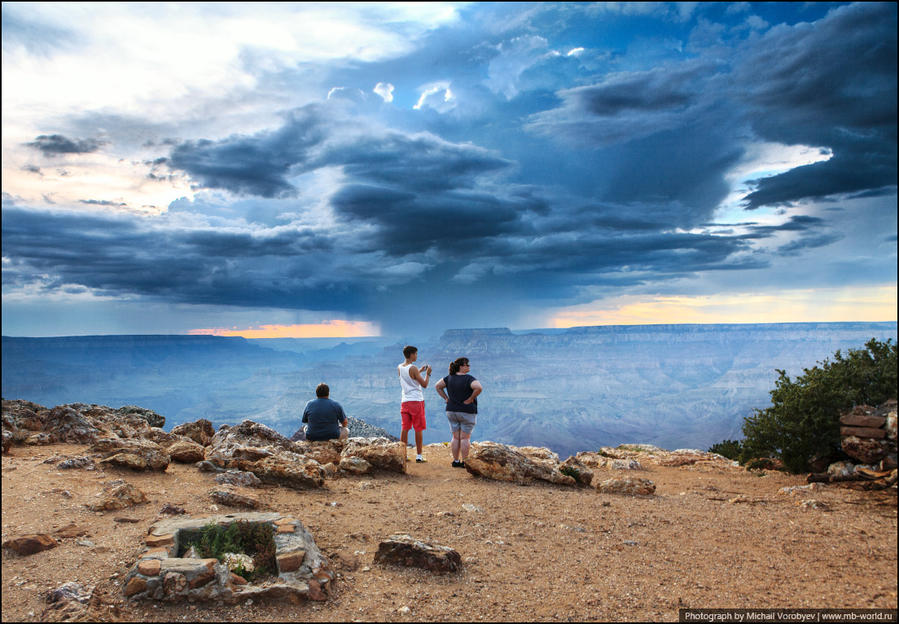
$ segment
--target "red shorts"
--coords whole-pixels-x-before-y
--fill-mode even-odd
[[[401,403],[402,431],[412,428],[416,431],[421,431],[426,429],[425,411],[424,401],[409,401]]]

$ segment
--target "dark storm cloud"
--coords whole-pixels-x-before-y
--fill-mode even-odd
[[[510,162],[477,147],[450,143],[431,135],[408,136],[397,132],[391,132],[384,135],[363,136],[356,140],[329,148],[319,160],[320,164],[341,165],[351,177],[380,183],[397,185],[403,188],[425,191],[436,191],[469,187],[477,177],[502,170],[510,166]]]
[[[653,233],[610,237],[584,232],[542,237],[530,240],[504,241],[498,249],[503,255],[505,265],[555,276],[567,281],[586,285],[593,282],[593,272],[616,271],[626,266],[629,271],[645,271],[662,275],[683,274],[706,270],[730,270],[764,265],[762,260],[731,260],[734,253],[749,250],[749,245],[737,237],[685,233],[671,234]]]
[[[201,140],[182,143],[176,146],[171,153],[170,164],[171,168],[186,171],[201,187],[226,189],[235,193],[256,195],[269,198],[291,196],[297,191],[286,179],[294,167],[302,168],[309,157],[309,150],[321,142],[327,134],[328,123],[320,114],[321,107],[311,105],[292,111],[283,125],[275,131],[264,131],[252,136],[233,136],[220,141]]]
[[[695,119],[699,110],[705,103],[701,94],[719,71],[718,64],[701,61],[688,61],[681,64],[641,71],[616,73],[595,84],[560,90],[557,94],[563,102],[560,107],[532,115],[527,127],[537,133],[564,137],[575,144],[591,147],[603,147],[644,137],[678,126]]]
[[[843,236],[837,233],[821,233],[819,234],[801,236],[778,248],[778,254],[791,256],[798,255],[802,250],[826,246],[843,239]]]
[[[380,249],[392,256],[401,256],[433,249],[441,251],[444,259],[468,253],[482,241],[505,234],[516,233],[530,229],[526,217],[543,210],[542,203],[526,198],[500,198],[486,193],[460,192],[415,193],[365,185],[347,185],[333,196],[331,202],[337,213],[351,220],[363,220],[376,226],[376,232],[368,242],[369,250]]]
[[[364,294],[362,287],[329,257],[330,240],[319,235],[292,230],[270,231],[259,234],[206,230],[187,230],[162,222],[125,216],[40,212],[5,206],[3,212],[2,243],[5,255],[12,261],[3,271],[4,286],[31,284],[38,275],[42,287],[52,289],[68,284],[90,288],[106,295],[141,295],[176,302],[314,309],[358,309]],[[320,271],[322,266],[330,266],[330,271]]]
[[[735,71],[737,94],[748,107],[747,115],[756,133],[770,141],[832,148],[834,156],[828,161],[809,165],[757,181],[756,190],[745,197],[747,208],[789,203],[800,199],[871,190],[895,185],[897,161],[897,12],[895,3],[860,3],[838,8],[814,24],[775,27],[751,46]]]
[[[729,185],[723,177],[741,156],[746,123],[761,140],[831,149],[833,158],[755,181],[753,191],[745,197],[746,208],[786,204],[805,198],[819,199],[843,193],[888,192],[895,188],[897,159],[897,46],[896,5],[892,3],[861,3],[836,8],[818,22],[776,26],[760,37],[751,37],[728,54],[718,48],[705,59],[700,48],[698,58],[670,63],[652,70],[611,73],[598,82],[556,91],[562,105],[531,115],[527,127],[533,132],[563,140],[576,147],[597,150],[605,165],[611,162],[610,185],[596,189],[600,199],[615,201],[639,200],[650,196],[691,205],[718,203]]]
[[[326,110],[324,106],[310,105],[291,112],[281,128],[248,136],[235,136],[219,141],[200,140],[182,143],[174,148],[168,163],[172,168],[184,171],[203,187],[225,189],[233,192],[268,197],[290,196],[296,193],[287,178],[309,170],[329,166],[341,166],[350,179],[427,192],[470,187],[477,177],[508,168],[512,163],[476,146],[450,143],[430,134],[409,135],[396,131],[378,131],[353,128],[337,109]]]
[[[740,238],[751,239],[757,239],[768,238],[779,232],[806,232],[810,230],[820,228],[826,224],[825,220],[821,218],[804,215],[793,215],[783,224],[767,226],[760,226],[756,224],[740,224],[749,228],[749,233],[741,236]]]
[[[59,154],[75,154],[95,152],[107,142],[92,138],[80,139],[71,139],[59,134],[37,136],[33,142],[26,143],[26,145],[38,149],[46,155],[51,156]]]

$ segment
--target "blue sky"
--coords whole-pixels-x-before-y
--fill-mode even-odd
[[[894,3],[451,3],[272,4],[6,3],[2,5],[2,172],[3,334],[33,336],[112,333],[236,333],[244,335],[408,334],[457,327],[507,326],[515,329],[596,324],[896,320],[897,10]]]

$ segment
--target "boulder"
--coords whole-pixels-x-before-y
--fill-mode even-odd
[[[185,438],[182,436],[167,432],[160,428],[154,427],[149,427],[148,429],[141,432],[140,437],[158,444],[163,448],[167,448],[176,442]]]
[[[216,453],[222,456],[229,456],[233,454],[231,449],[241,447],[262,449],[270,456],[282,451],[287,451],[298,454],[302,454],[302,448],[274,430],[267,426],[250,420],[244,420],[238,425],[234,426],[222,425],[214,435],[210,443]]]
[[[875,408],[865,405],[859,405],[841,416],[839,421],[842,426],[857,427],[880,428],[884,426],[886,420],[883,416],[875,414]]]
[[[50,549],[56,547],[57,543],[55,539],[49,535],[45,534],[30,534],[9,539],[2,544],[2,548],[7,548],[23,556],[31,555],[41,551]]]
[[[575,457],[569,457],[559,466],[559,472],[572,477],[579,486],[586,487],[591,485],[594,475],[593,471],[586,465],[581,462]]]
[[[897,439],[897,401],[894,399],[887,402],[877,408],[874,414],[883,416],[885,421],[884,427],[887,439],[892,441],[894,453]]]
[[[377,563],[421,568],[438,573],[456,572],[461,569],[461,555],[453,549],[445,546],[423,542],[405,534],[394,534],[380,544],[373,560]]]
[[[205,455],[204,447],[190,439],[176,441],[166,449],[171,459],[180,463],[193,463],[204,460]]]
[[[857,427],[844,427],[840,427],[840,432],[841,436],[855,436],[864,438],[881,439],[886,438],[886,431],[881,428]]]
[[[855,472],[856,467],[852,462],[844,461],[839,462],[834,462],[828,466],[826,472],[831,477],[840,479],[852,476]]]
[[[346,446],[346,440],[339,440],[333,439],[322,441],[303,441],[297,443],[299,453],[316,461],[323,465],[331,463],[335,464],[339,464],[342,452]]]
[[[342,457],[339,463],[339,468],[344,471],[353,474],[366,474],[371,472],[372,468],[371,464],[360,457]]]
[[[208,419],[199,419],[196,421],[178,425],[171,430],[173,434],[184,436],[189,438],[201,446],[206,446],[210,445],[215,434],[212,424]]]
[[[209,493],[212,499],[217,503],[230,506],[251,509],[257,509],[262,506],[261,501],[255,496],[245,491],[241,488],[229,485],[221,485],[211,490]]]
[[[596,486],[597,491],[606,494],[618,494],[648,496],[655,494],[655,484],[648,479],[631,477],[627,478],[615,478],[609,479],[599,482]]]
[[[888,450],[887,445],[878,440],[866,438],[860,438],[856,436],[847,436],[842,439],[841,444],[843,451],[848,455],[864,464],[872,464],[878,462],[887,454]]]
[[[148,470],[155,471],[165,471],[170,461],[170,456],[156,443],[140,438],[134,439],[100,438],[88,449],[88,453],[99,453],[103,458],[99,463],[129,468],[138,471]]]
[[[533,453],[535,459],[531,459],[516,447],[487,441],[473,444],[465,465],[466,470],[473,475],[498,480],[526,484],[539,480],[565,485],[576,485],[577,481],[573,477],[560,472],[558,463],[553,465],[547,455]]]
[[[369,438],[354,437],[348,439],[346,445],[341,453],[341,458],[352,457],[361,458],[371,465],[373,469],[402,473],[406,473],[406,448],[402,442],[392,442],[385,437]]]
[[[163,428],[165,424],[165,417],[151,410],[136,406],[131,405],[127,406],[124,406],[115,411],[116,413],[125,416],[133,415],[145,420],[150,427],[154,427]]]
[[[281,453],[274,457],[269,457],[247,465],[245,469],[255,474],[263,482],[276,484],[300,490],[319,488],[324,485],[325,474],[321,464],[311,459],[291,453]]]
[[[231,470],[217,474],[215,478],[216,483],[225,484],[243,487],[257,487],[261,486],[261,481],[256,475],[251,472],[236,470]]]
[[[126,508],[135,505],[147,503],[148,499],[144,493],[129,483],[120,480],[116,480],[105,485],[104,490],[101,494],[101,500],[95,503],[87,504],[86,507],[92,511],[106,511]]]

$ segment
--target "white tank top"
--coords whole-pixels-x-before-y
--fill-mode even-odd
[[[401,389],[402,389],[402,402],[413,401],[424,401],[422,390],[419,382],[410,377],[409,369],[412,364],[406,365],[403,363],[398,366]]]

